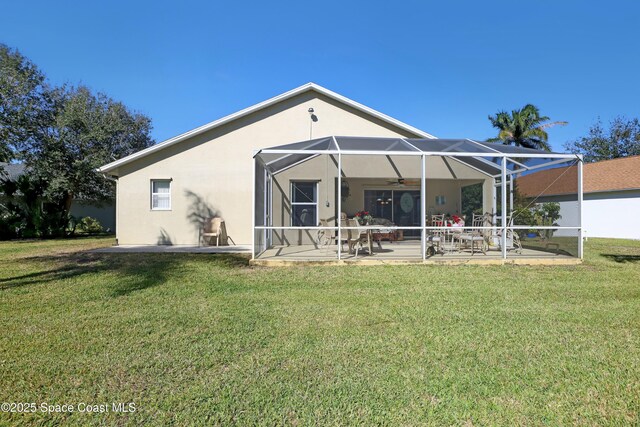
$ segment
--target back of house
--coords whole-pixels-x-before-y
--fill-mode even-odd
[[[228,235],[239,245],[251,244],[253,219],[252,204],[254,153],[259,149],[331,135],[427,138],[431,135],[317,85],[310,83],[104,166],[98,171],[117,180],[116,220],[117,240],[120,245],[200,245],[203,225],[207,218],[216,217],[224,218]]]

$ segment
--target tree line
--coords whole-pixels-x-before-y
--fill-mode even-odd
[[[17,179],[0,178],[0,236],[11,237],[61,236],[68,233],[71,207],[75,199],[98,204],[114,199],[114,184],[95,173],[95,168],[150,146],[154,143],[150,133],[152,128],[151,119],[145,115],[131,110],[123,104],[102,93],[95,93],[88,87],[81,85],[52,85],[36,65],[17,50],[0,43],[0,162],[19,162],[25,165],[25,173]]]

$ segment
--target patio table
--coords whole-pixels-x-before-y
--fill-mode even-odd
[[[369,255],[373,256],[374,255],[373,250],[373,230],[368,228],[363,227],[358,230],[361,236],[366,233],[367,244],[367,248],[369,253]]]

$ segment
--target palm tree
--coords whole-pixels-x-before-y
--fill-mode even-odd
[[[551,151],[548,141],[548,135],[545,129],[558,125],[565,125],[569,122],[562,121],[548,122],[550,118],[546,116],[541,116],[538,108],[532,104],[528,104],[519,110],[514,110],[510,113],[503,111],[498,112],[495,116],[488,117],[494,127],[499,130],[498,137],[486,140],[489,142],[501,142],[506,145],[514,145],[527,148],[539,149],[547,151]]]

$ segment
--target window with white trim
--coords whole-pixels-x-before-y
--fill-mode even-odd
[[[318,223],[317,216],[318,202],[318,181],[291,181],[291,226],[316,226]]]
[[[161,180],[151,180],[151,210],[171,210],[171,180],[163,179]]]

